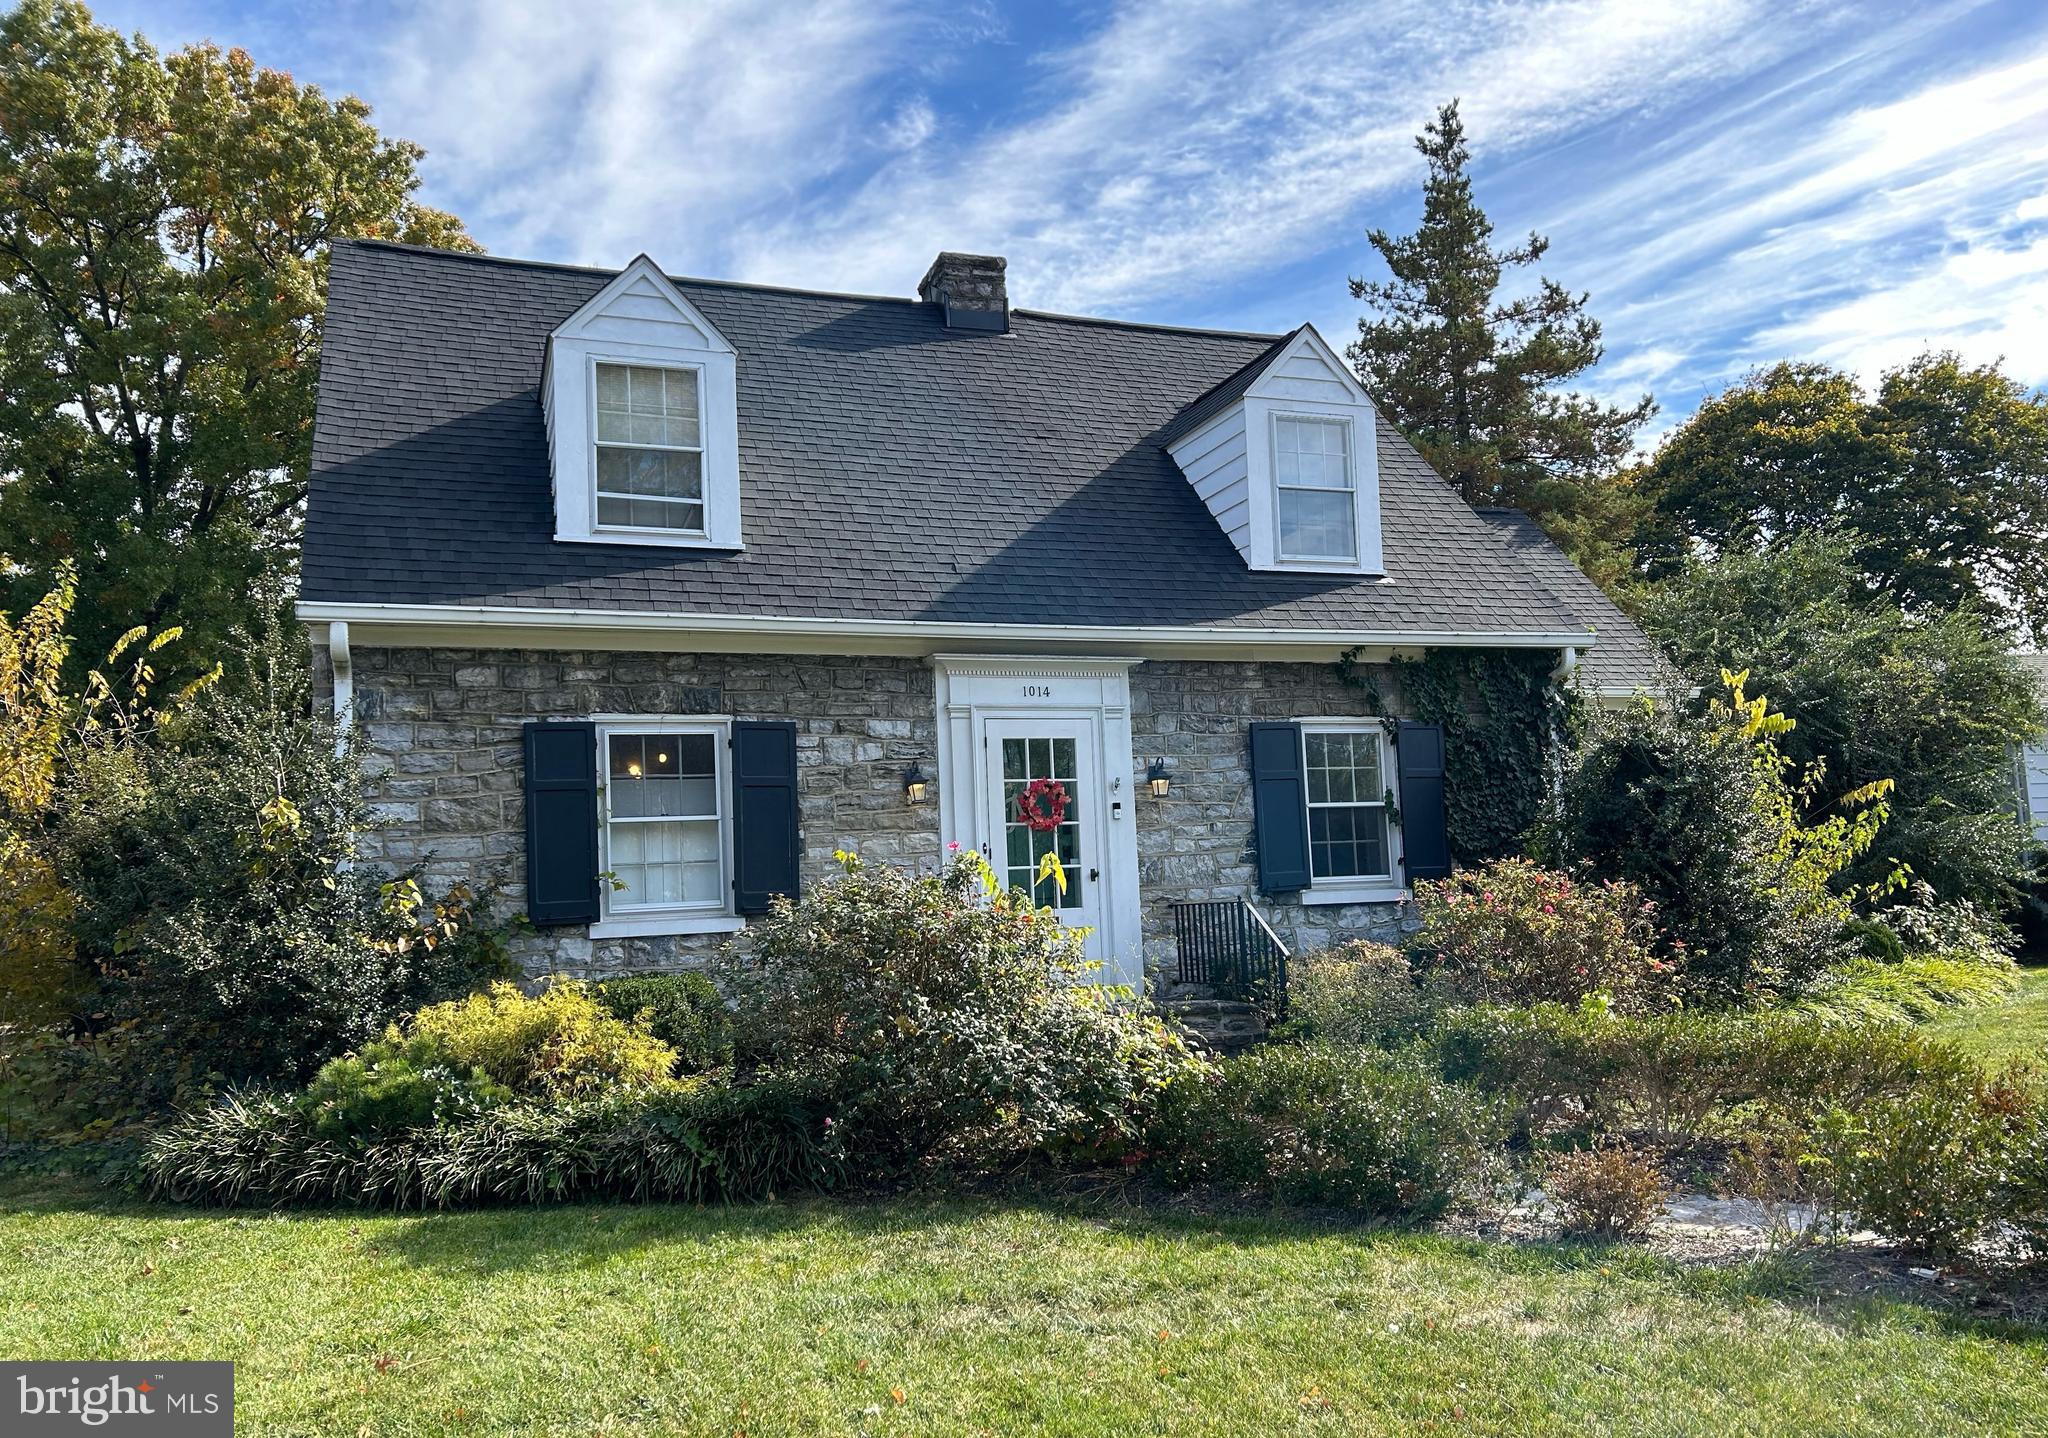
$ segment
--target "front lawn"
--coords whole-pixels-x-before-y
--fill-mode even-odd
[[[1956,1008],[1932,1022],[1930,1030],[1992,1064],[2021,1059],[2048,1060],[2048,967],[2030,967],[2021,971],[2021,985],[2010,997],[1997,1004]]]
[[[78,1191],[43,1186],[0,1193],[0,1356],[237,1359],[238,1432],[253,1434],[1271,1433],[1686,1434],[2022,1433],[2048,1431],[2048,1331],[1879,1297],[1782,1261],[1733,1271],[1688,1271],[1629,1249],[1493,1246],[1438,1236],[1110,1207],[962,1201],[801,1202],[732,1209],[589,1206],[428,1216],[227,1213],[107,1204]]]

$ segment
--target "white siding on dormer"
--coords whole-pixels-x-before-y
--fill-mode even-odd
[[[1250,529],[1247,446],[1244,407],[1238,404],[1175,447],[1175,457],[1189,481],[1238,551],[1249,559]]]
[[[1333,371],[1329,362],[1318,351],[1304,349],[1289,353],[1259,378],[1251,393],[1268,398],[1317,402],[1347,407],[1355,406],[1354,388],[1344,375]]]

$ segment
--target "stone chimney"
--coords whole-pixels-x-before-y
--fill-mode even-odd
[[[1005,278],[1006,262],[1003,257],[941,252],[918,285],[918,298],[923,302],[943,305],[947,328],[996,332],[1008,331],[1008,305]]]

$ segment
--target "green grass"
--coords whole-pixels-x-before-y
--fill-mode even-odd
[[[1687,1271],[1628,1249],[1499,1247],[1436,1236],[1093,1206],[987,1202],[795,1203],[729,1210],[587,1207],[427,1216],[231,1214],[116,1205],[51,1186],[0,1193],[0,1357],[234,1358],[243,1434],[1198,1434],[1745,1434],[2036,1433],[2048,1430],[2048,1330],[1837,1290],[1837,1281],[1780,1261],[1732,1271]]]
[[[2023,969],[2020,986],[2008,999],[1992,1005],[1957,1008],[1928,1024],[1929,1031],[1952,1041],[1991,1064],[2026,1058],[2048,1061],[2048,966]]]

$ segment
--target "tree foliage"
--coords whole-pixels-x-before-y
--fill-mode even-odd
[[[15,611],[55,587],[59,564],[77,567],[76,633],[82,654],[102,655],[129,624],[183,623],[195,670],[219,655],[222,638],[279,595],[293,560],[306,475],[328,243],[341,236],[383,237],[474,250],[456,219],[413,202],[420,148],[380,137],[360,99],[331,99],[240,52],[202,43],[163,58],[141,38],[125,38],[68,0],[27,0],[0,19],[0,482],[0,543],[18,557],[4,597]]]
[[[2043,728],[2041,702],[2030,676],[1971,607],[1908,612],[1889,594],[1869,586],[1855,538],[1811,535],[1762,551],[1740,550],[1710,563],[1695,563],[1640,597],[1640,618],[1686,672],[1708,688],[1721,670],[1746,670],[1797,725],[1777,742],[1801,769],[1818,768],[1834,791],[1852,791],[1878,780],[1895,780],[1891,820],[1846,878],[1868,884],[1901,865],[1945,897],[2002,905],[2024,878],[2026,835],[2012,812],[2011,753]]]
[[[1626,567],[1610,536],[1631,508],[1631,494],[1612,479],[1630,451],[1637,428],[1655,411],[1649,395],[1628,407],[1609,406],[1561,387],[1597,364],[1603,353],[1600,324],[1585,310],[1588,298],[1542,278],[1531,293],[1500,297],[1508,272],[1537,264],[1548,250],[1548,239],[1532,233],[1519,247],[1495,248],[1492,225],[1473,197],[1463,125],[1453,99],[1416,141],[1428,164],[1422,221],[1414,234],[1396,237],[1376,228],[1367,237],[1391,273],[1387,280],[1352,279],[1351,294],[1370,308],[1348,353],[1381,408],[1443,476],[1474,505],[1509,505],[1526,510],[1600,579],[1616,578]]]
[[[1766,550],[1792,537],[1838,531],[1852,535],[1855,570],[1909,613],[1935,613],[1970,601],[2004,624],[2048,640],[2048,394],[2030,393],[1995,365],[1968,367],[1953,353],[1931,352],[1884,374],[1868,394],[1852,376],[1819,363],[1777,363],[1708,401],[1667,439],[1638,480],[1654,509],[1638,536],[1640,554],[1653,577],[1675,573],[1691,557]]]
[[[1601,878],[1628,881],[1652,902],[1683,988],[1695,999],[1748,1003],[1796,993],[1845,952],[1842,931],[1854,898],[1871,896],[1842,877],[1868,854],[1888,816],[1889,783],[1870,783],[1821,803],[1823,775],[1800,765],[1779,747],[1799,726],[1744,690],[1748,675],[1726,674],[1702,714],[1646,702],[1593,715],[1560,778],[1557,805],[1541,839],[1546,858]]]

